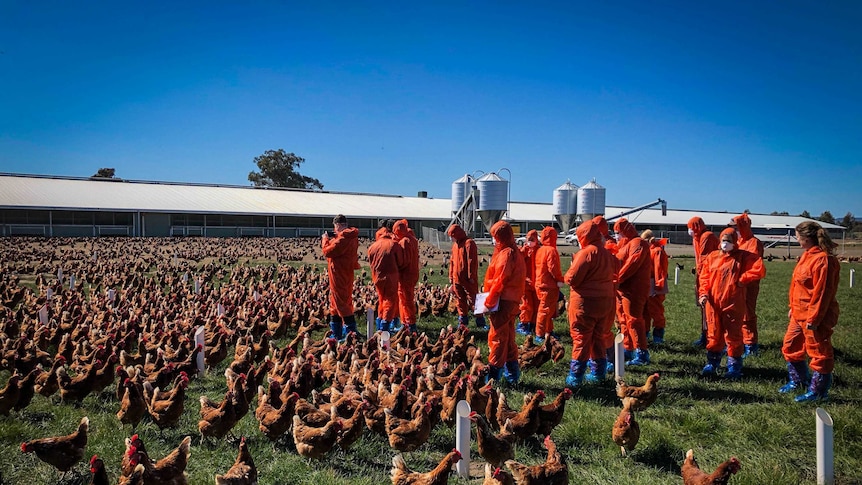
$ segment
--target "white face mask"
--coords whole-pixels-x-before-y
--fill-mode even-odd
[[[689,227],[688,232],[689,236],[693,237],[694,235],[694,231],[690,228]]]
[[[619,233],[615,233],[613,236],[614,241],[619,242],[621,235]]]
[[[725,252],[729,252],[733,250],[734,249],[734,245],[732,242],[728,241],[721,241],[720,245],[720,249]]]
[[[533,241],[531,240],[527,242],[528,247],[535,247],[537,245],[536,241]]]

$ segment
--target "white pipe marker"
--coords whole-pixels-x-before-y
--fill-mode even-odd
[[[203,376],[205,372],[205,330],[203,326],[200,326],[196,328],[194,335],[195,345],[202,345],[202,350],[196,355],[196,363],[198,370],[198,375]]]
[[[367,308],[366,311],[367,335],[367,339],[371,339],[376,329],[374,313],[375,313],[373,308]]]
[[[471,411],[471,407],[467,401],[461,400],[457,405],[456,410],[457,414],[456,433],[456,448],[461,454],[461,459],[456,465],[457,472],[460,477],[464,479],[469,479],[470,457],[471,423],[469,418]]]
[[[850,268],[850,273],[849,284],[850,288],[853,288],[854,287],[855,277],[855,269]]]
[[[678,265],[675,269],[674,284],[676,285],[680,284],[679,283],[680,267],[679,269]]]
[[[834,485],[833,421],[829,413],[823,409],[818,407],[815,412],[816,420],[816,444],[817,466],[817,485]]]
[[[624,368],[625,362],[624,345],[623,343],[624,339],[624,335],[621,333],[615,337],[614,342],[614,352],[615,358],[614,371],[616,378],[623,378],[625,373]]]

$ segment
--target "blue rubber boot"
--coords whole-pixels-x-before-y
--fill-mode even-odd
[[[606,370],[606,374],[610,375],[614,374],[615,351],[613,347],[606,349],[606,363],[607,361]]]
[[[624,350],[624,360],[627,362],[633,359],[635,354],[634,350]]]
[[[520,322],[517,327],[516,329],[516,333],[520,335],[529,335],[533,332],[530,330],[531,324],[528,322]]]
[[[706,346],[706,334],[702,332],[700,339],[693,342],[692,341],[692,346],[700,348],[705,348]]]
[[[566,386],[573,389],[577,389],[582,385],[584,376],[587,366],[585,361],[572,360],[570,363],[570,371],[566,379]]]
[[[344,335],[343,330],[343,322],[341,316],[331,315],[329,325],[335,339],[338,340],[342,340]]]
[[[397,317],[392,320],[391,324],[391,328],[390,332],[392,333],[396,333],[400,331],[403,327],[398,317]]]
[[[492,379],[499,384],[501,380],[503,369],[503,367],[497,367],[489,364],[489,371],[486,379],[486,383],[491,379]]]
[[[590,373],[586,375],[584,379],[588,383],[595,384],[600,383],[604,381],[606,376],[607,368],[608,363],[606,359],[598,359],[594,361],[590,361],[594,363],[590,368]]]
[[[755,357],[759,355],[759,345],[756,343],[752,344],[744,344],[744,352],[742,358]]]
[[[664,339],[665,329],[663,328],[655,328],[653,332],[653,343],[656,344],[664,344]]]
[[[811,402],[824,401],[828,400],[828,392],[831,387],[832,381],[832,374],[824,374],[814,371],[812,374],[811,382],[807,392],[795,398],[795,402]]]
[[[722,354],[718,352],[711,352],[707,351],[707,364],[703,368],[701,372],[701,376],[706,377],[715,377],[717,374],[717,369],[719,368]]]
[[[503,382],[507,383],[511,386],[515,386],[518,384],[521,374],[519,362],[515,360],[506,363],[502,376]]]
[[[480,315],[476,315],[475,320],[476,330],[481,331],[485,331],[489,330],[488,326],[486,324],[484,316]]]
[[[777,391],[783,394],[790,393],[798,389],[804,388],[807,384],[809,379],[807,364],[803,361],[796,361],[792,362],[787,362],[788,377],[789,381]]]
[[[458,322],[459,326],[467,326],[469,322],[469,317],[467,316],[460,316],[459,314],[458,318]]]
[[[357,330],[357,325],[354,314],[349,316],[343,319],[344,325],[344,335],[345,337],[352,332],[357,334],[357,337],[359,334]]]
[[[540,336],[536,335],[534,339],[534,343],[537,345],[542,345],[544,342],[545,341],[544,336]]]
[[[650,357],[648,349],[638,349],[635,351],[635,355],[634,359],[627,361],[626,364],[628,366],[642,366],[650,364]]]
[[[724,376],[725,379],[732,380],[736,380],[742,377],[742,369],[743,361],[741,358],[727,357],[727,371]]]

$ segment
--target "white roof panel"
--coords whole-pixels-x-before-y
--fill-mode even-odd
[[[0,208],[132,211],[269,215],[323,216],[341,213],[349,217],[400,218],[423,220],[448,220],[451,216],[451,200],[374,194],[345,193],[289,189],[111,180],[7,174],[0,173]],[[667,215],[662,217],[660,209],[648,209],[625,216],[636,225],[685,225],[691,217],[700,216],[708,226],[726,226],[737,213],[681,210],[667,210]],[[552,203],[510,202],[510,220],[541,223],[554,221]],[[753,228],[775,227],[776,233],[808,219],[796,216],[777,216],[750,214]],[[629,208],[608,206],[605,213],[609,218]],[[821,223],[827,229],[844,229],[838,225]]]

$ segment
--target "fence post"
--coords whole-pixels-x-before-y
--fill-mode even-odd
[[[615,337],[614,342],[614,352],[615,358],[614,373],[617,378],[623,378],[625,373],[624,368],[625,362],[624,345],[623,343],[624,339],[622,332]]]
[[[469,418],[471,411],[471,407],[467,401],[461,400],[457,405],[456,444],[456,448],[461,454],[461,460],[455,465],[459,476],[464,479],[469,479],[470,457],[471,422]]]
[[[833,428],[833,421],[829,413],[823,409],[818,407],[815,412],[816,418],[816,444],[817,466],[817,485],[832,485],[834,481]]]

